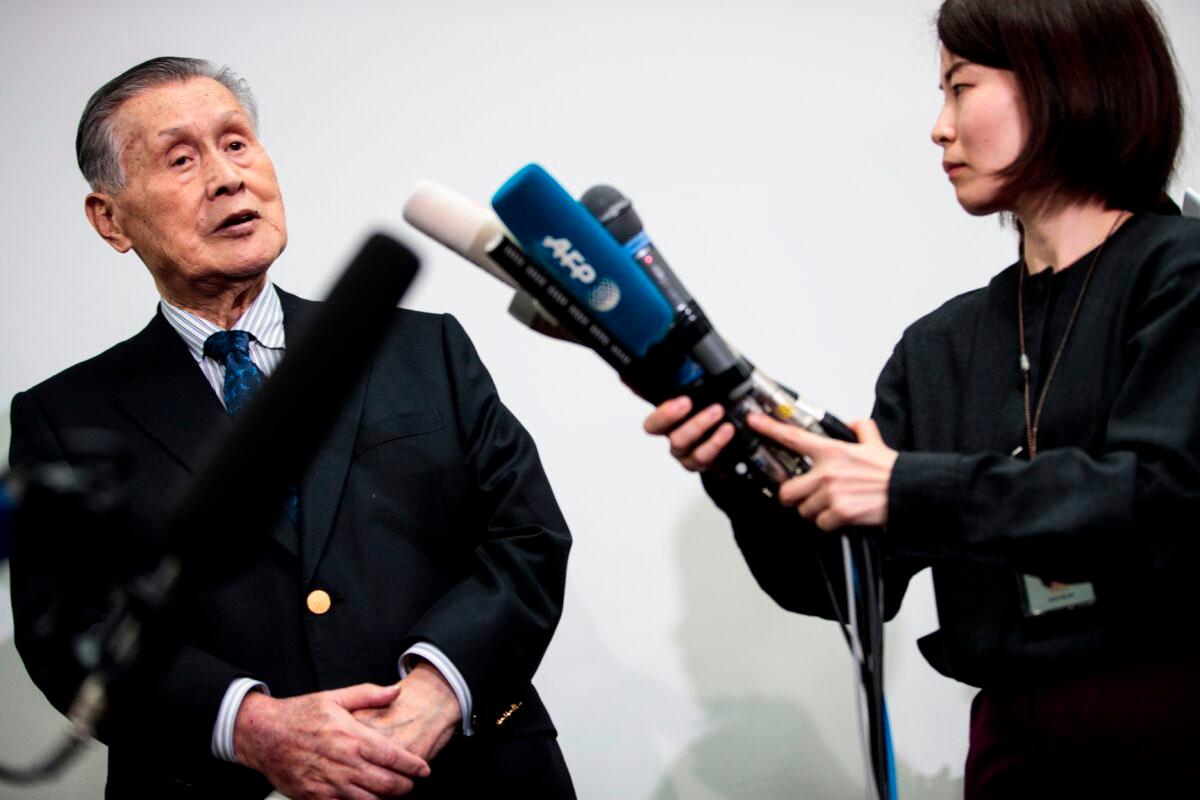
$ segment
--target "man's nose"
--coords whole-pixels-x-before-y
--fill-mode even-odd
[[[206,166],[207,196],[211,199],[228,194],[235,194],[243,188],[244,181],[238,168],[222,155],[218,154],[208,158]]]

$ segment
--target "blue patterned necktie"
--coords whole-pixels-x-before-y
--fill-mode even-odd
[[[249,352],[249,343],[253,337],[248,332],[239,330],[222,330],[211,335],[205,342],[204,353],[226,367],[223,388],[223,398],[228,414],[234,415],[245,407],[251,397],[264,381],[266,377],[251,359]]]
[[[223,398],[227,412],[232,416],[242,410],[265,380],[264,374],[252,360],[249,353],[249,344],[253,337],[249,332],[238,330],[223,330],[213,333],[206,341],[204,347],[205,355],[224,365],[225,373],[223,388]],[[296,484],[291,484],[286,503],[286,511],[293,524],[299,526],[299,498]]]

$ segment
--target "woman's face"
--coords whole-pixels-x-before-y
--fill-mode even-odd
[[[1012,163],[1023,149],[1027,127],[1023,101],[1013,72],[975,64],[952,53],[943,45],[941,49],[941,86],[945,102],[931,133],[933,142],[943,148],[943,165],[955,190],[958,202],[969,214],[980,215],[1012,210],[1000,200],[1004,181],[995,174]]]

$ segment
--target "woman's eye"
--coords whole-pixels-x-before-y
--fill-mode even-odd
[[[958,83],[951,86],[951,90],[955,97],[960,96],[963,90],[969,86],[968,84]]]

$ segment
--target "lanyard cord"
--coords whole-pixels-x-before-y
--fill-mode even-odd
[[[1086,292],[1106,244],[1126,216],[1122,214],[1117,217],[1108,233],[1100,244],[1091,262],[1077,297],[1066,327],[1038,397],[1036,410],[1031,413],[1031,396],[1030,375],[1031,363],[1026,350],[1023,298],[1023,286],[1027,267],[1023,257],[1019,265],[1017,306],[1018,310],[1020,359],[1019,364],[1023,376],[1026,443],[1029,461],[1037,456],[1037,442],[1040,420],[1050,386],[1064,352]]]

